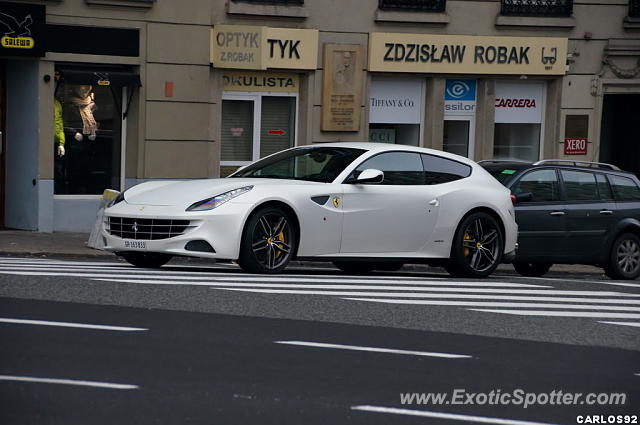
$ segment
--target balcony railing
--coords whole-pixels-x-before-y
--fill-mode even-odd
[[[502,0],[501,14],[508,16],[521,16],[544,17],[571,17],[573,8],[573,0]]]
[[[247,3],[260,4],[271,5],[300,6],[304,5],[304,0],[231,0],[235,2]]]
[[[379,0],[379,9],[384,10],[419,12],[445,12],[446,0]]]
[[[640,0],[629,0],[629,8],[628,15],[629,17],[633,17],[640,18]]]

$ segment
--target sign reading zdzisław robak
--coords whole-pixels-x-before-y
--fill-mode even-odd
[[[218,68],[226,68],[264,70],[270,68],[303,69],[316,69],[318,52],[318,30],[294,29],[273,28],[261,26],[216,25],[212,30],[211,47],[211,63]]]
[[[371,33],[369,40],[369,71],[385,72],[442,73],[473,74],[519,74],[542,75],[564,75],[566,66],[567,38],[531,37],[504,37],[391,33]]]
[[[45,52],[43,42],[46,14],[45,6],[40,5],[0,2],[0,56],[19,56],[40,57],[44,56]]]

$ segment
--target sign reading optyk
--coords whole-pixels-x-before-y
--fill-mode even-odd
[[[270,68],[305,69],[316,69],[317,65],[318,41],[318,30],[286,29],[257,26],[217,25],[212,29],[211,46],[211,61],[215,67],[226,68],[264,70]]]

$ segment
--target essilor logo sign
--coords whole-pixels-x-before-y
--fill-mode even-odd
[[[468,84],[462,81],[455,81],[447,87],[446,91],[448,96],[455,99],[459,99],[465,96],[469,92],[470,88]]]

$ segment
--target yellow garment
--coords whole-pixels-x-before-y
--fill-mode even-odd
[[[54,102],[54,140],[56,144],[60,146],[64,146],[65,142],[64,126],[63,122],[62,109],[62,104],[56,99]]]

